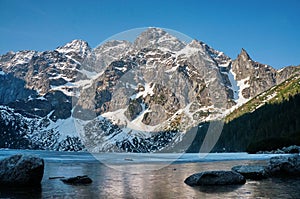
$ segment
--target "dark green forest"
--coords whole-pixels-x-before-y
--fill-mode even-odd
[[[296,145],[300,145],[300,94],[297,94],[279,103],[266,104],[252,112],[243,115],[225,123],[220,137],[212,152],[230,152],[245,151],[252,153],[263,150],[271,150],[281,148],[285,146]],[[193,142],[187,151],[188,152],[199,152],[200,148],[209,125],[209,123],[201,123],[202,128],[198,128],[197,134]]]

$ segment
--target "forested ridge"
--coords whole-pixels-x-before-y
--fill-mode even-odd
[[[295,75],[283,83],[256,97],[252,100],[240,107],[228,116],[225,120],[224,126],[220,137],[212,152],[229,152],[246,151],[252,153],[262,150],[271,150],[295,144],[300,146],[300,80],[299,75]],[[203,123],[201,128],[199,128],[196,137],[187,152],[199,152],[199,150],[209,125],[209,123]],[[272,98],[268,97],[272,95]]]

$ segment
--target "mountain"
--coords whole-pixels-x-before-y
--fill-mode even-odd
[[[237,108],[225,117],[225,122],[222,131],[222,133],[211,150],[214,152],[233,152],[246,151],[252,153],[260,151],[269,151],[293,145],[299,145],[300,143],[300,76],[299,72],[300,66],[296,67],[292,67],[295,73],[290,78],[260,94],[250,100],[246,103]],[[201,151],[200,147],[204,142],[205,137],[208,133],[211,121],[198,124],[202,127],[198,129],[195,138],[187,151],[190,152],[197,152]]]
[[[220,138],[215,149],[219,150],[222,148],[233,151],[243,151],[254,152],[266,150],[272,150],[292,145],[300,145],[300,81],[299,66],[297,71],[289,78],[281,83],[258,95],[234,111],[226,117],[226,122],[223,129],[223,134]],[[230,141],[227,137],[231,137]]]
[[[183,151],[192,143],[193,139],[187,139],[190,130],[202,123],[220,119],[230,114],[227,118],[231,118],[237,110],[260,93],[276,86],[290,78],[298,71],[299,67],[287,67],[279,71],[275,70],[270,66],[253,61],[244,48],[234,61],[222,52],[216,50],[201,41],[194,40],[189,43],[182,41],[163,30],[158,28],[149,28],[140,34],[134,42],[119,40],[108,41],[93,49],[85,41],[75,40],[53,50],[44,52],[30,51],[9,52],[0,56],[0,107],[1,127],[0,134],[5,135],[0,144],[1,148],[22,148],[77,151],[86,148],[92,152],[105,151],[155,152],[169,150]],[[243,115],[238,112],[237,117]]]
[[[279,104],[300,93],[300,79],[299,81],[300,75],[300,66],[296,67],[291,66],[284,69],[286,71],[292,71],[286,80],[276,85],[254,97],[246,103],[236,109],[232,112],[226,116],[225,121],[228,122],[237,118],[245,114],[253,112],[266,104]],[[284,71],[282,70],[278,73],[283,73]]]

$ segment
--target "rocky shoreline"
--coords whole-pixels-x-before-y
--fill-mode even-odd
[[[259,151],[255,154],[296,154],[300,153],[300,146],[293,145],[288,147],[282,147],[284,148],[268,151]]]
[[[268,162],[267,166],[263,165],[239,165],[232,167],[231,171],[206,171],[194,174],[185,179],[185,183],[191,186],[196,186],[219,185],[240,185],[246,183],[246,179],[257,180],[261,180],[266,178],[279,177],[300,177],[300,156],[298,153],[297,155],[283,156],[278,156],[270,158]]]
[[[266,165],[238,165],[234,166],[229,170],[205,171],[193,174],[183,181],[188,185],[192,186],[223,185],[244,185],[248,179],[255,180],[261,180],[269,178],[284,177],[300,177],[300,154],[292,154],[290,155],[282,155],[273,157],[268,160]],[[44,172],[44,160],[36,156],[17,154],[4,159],[0,160],[0,185],[4,187],[40,187]],[[49,177],[49,180],[59,179],[64,183],[71,185],[87,185],[94,181],[85,175],[83,176],[78,176],[69,178],[61,177]]]
[[[21,154],[17,154],[1,160],[0,161],[0,186],[9,187],[39,187],[41,186],[41,182],[43,178],[44,172],[44,160],[38,156]],[[49,180],[60,179],[63,183],[73,185],[82,185],[89,184],[93,182],[87,175],[79,176],[67,178],[63,177],[49,177]]]

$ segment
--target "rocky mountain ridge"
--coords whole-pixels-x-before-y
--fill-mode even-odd
[[[139,35],[133,43],[126,41],[109,41],[93,49],[85,41],[75,40],[52,51],[39,52],[33,51],[10,52],[0,57],[0,96],[2,128],[1,133],[8,135],[6,140],[3,140],[0,147],[11,148],[32,148],[56,150],[82,150],[84,144],[92,151],[130,151],[139,152],[160,151],[169,146],[179,143],[186,131],[202,122],[222,118],[228,113],[260,93],[290,77],[297,68],[290,67],[277,71],[270,66],[253,61],[243,48],[236,61],[200,41],[194,40],[187,44],[161,29],[155,28],[149,28]],[[23,140],[24,144],[11,144],[12,139]]]

